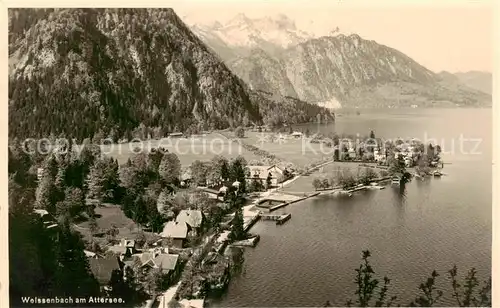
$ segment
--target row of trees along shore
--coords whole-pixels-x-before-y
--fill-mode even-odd
[[[371,168],[361,168],[356,176],[347,166],[338,170],[333,174],[329,177],[326,176],[314,178],[312,184],[315,190],[327,189],[331,189],[335,187],[340,187],[343,189],[348,189],[353,187],[359,184],[368,185],[374,180],[380,176],[384,177],[389,174],[387,171],[383,170],[379,173]]]

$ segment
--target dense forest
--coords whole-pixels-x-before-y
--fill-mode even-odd
[[[89,265],[83,250],[85,245],[80,235],[71,228],[70,213],[74,215],[84,209],[83,181],[74,181],[71,176],[75,174],[83,175],[85,162],[76,160],[58,159],[58,163],[54,156],[44,161],[45,170],[42,182],[38,185],[36,179],[36,171],[35,158],[27,154],[18,146],[9,148],[9,160],[8,164],[9,176],[9,239],[10,281],[9,286],[12,306],[19,306],[22,297],[47,296],[100,296],[99,284],[89,270]],[[39,213],[33,211],[37,204],[46,209],[49,213],[57,217],[54,221],[42,220]]]
[[[271,93],[263,91],[252,91],[250,94],[251,99],[259,100],[259,107],[261,111],[264,123],[274,127],[279,127],[286,124],[304,123],[316,121],[323,122],[333,121],[335,118],[333,113],[328,110],[317,105],[307,103],[298,99],[292,97],[275,95]]]
[[[49,10],[15,9],[9,11],[9,135],[24,138],[46,137],[50,135],[73,137],[79,140],[99,134],[118,140],[123,137],[130,139],[146,128],[154,138],[164,136],[169,132],[191,129],[217,129],[252,124],[261,124],[267,117],[269,110],[287,117],[290,108],[251,90],[222,63],[184,24],[171,9],[57,9]],[[309,118],[310,110],[328,112],[303,102],[294,111],[296,115],[292,121]]]

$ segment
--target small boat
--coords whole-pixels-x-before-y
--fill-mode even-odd
[[[435,170],[433,173],[433,176],[436,177],[441,177],[443,175],[439,170]]]
[[[368,189],[376,190],[380,190],[385,189],[385,186],[374,185],[370,185],[369,187],[368,185]]]

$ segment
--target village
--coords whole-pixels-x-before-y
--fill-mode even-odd
[[[140,220],[137,213],[126,215],[127,209],[120,205],[104,202],[102,197],[85,199],[88,204],[93,204],[96,219],[91,221],[73,222],[73,228],[82,234],[88,244],[85,253],[92,273],[97,279],[104,293],[116,294],[116,280],[134,279],[134,284],[140,284],[147,307],[203,307],[205,298],[223,291],[228,285],[234,265],[230,247],[255,247],[260,237],[249,232],[253,224],[260,219],[273,221],[281,225],[291,218],[290,214],[273,215],[272,211],[320,194],[347,194],[351,196],[353,192],[370,188],[383,189],[383,181],[392,180],[393,185],[401,185],[407,169],[411,171],[411,176],[424,178],[433,174],[437,177],[440,149],[410,140],[369,147],[364,144],[340,143],[339,139],[318,135],[308,139],[307,132],[291,131],[278,137],[296,140],[307,138],[310,143],[323,143],[334,148],[334,155],[301,169],[260,148],[243,143],[249,151],[257,152],[262,161],[253,160],[250,165],[241,155],[230,160],[218,155],[209,161],[194,160],[190,166],[180,168],[180,164],[170,161],[166,173],[173,178],[154,201],[158,217]],[[178,157],[164,148],[157,148],[130,158],[125,167],[120,167],[120,173],[129,168],[144,168],[144,162],[156,155],[158,169],[167,157]],[[45,209],[35,209],[36,214],[40,216],[47,229],[57,229],[58,220]],[[307,192],[295,190],[293,183],[300,179],[307,179],[315,189]],[[42,180],[44,169],[38,167],[38,179]],[[424,154],[427,150],[431,150],[431,156]]]

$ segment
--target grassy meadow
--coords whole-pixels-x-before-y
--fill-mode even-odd
[[[188,167],[194,160],[210,160],[216,155],[221,155],[229,159],[242,155],[249,161],[255,159],[259,159],[256,155],[246,150],[237,143],[231,141],[216,133],[206,135],[194,136],[190,138],[165,138],[157,140],[150,140],[134,143],[129,143],[106,145],[101,146],[102,152],[118,160],[119,165],[125,163],[130,156],[134,155],[134,149],[141,149],[141,145],[143,150],[160,147],[163,147],[173,153],[177,154],[183,167]]]
[[[256,132],[251,132],[247,131],[243,142],[257,147],[270,153],[275,155],[283,161],[291,162],[298,167],[304,167],[315,162],[333,158],[333,149],[320,144],[309,143],[306,139],[299,138],[295,138],[287,134],[272,133],[266,132],[262,133]]]

